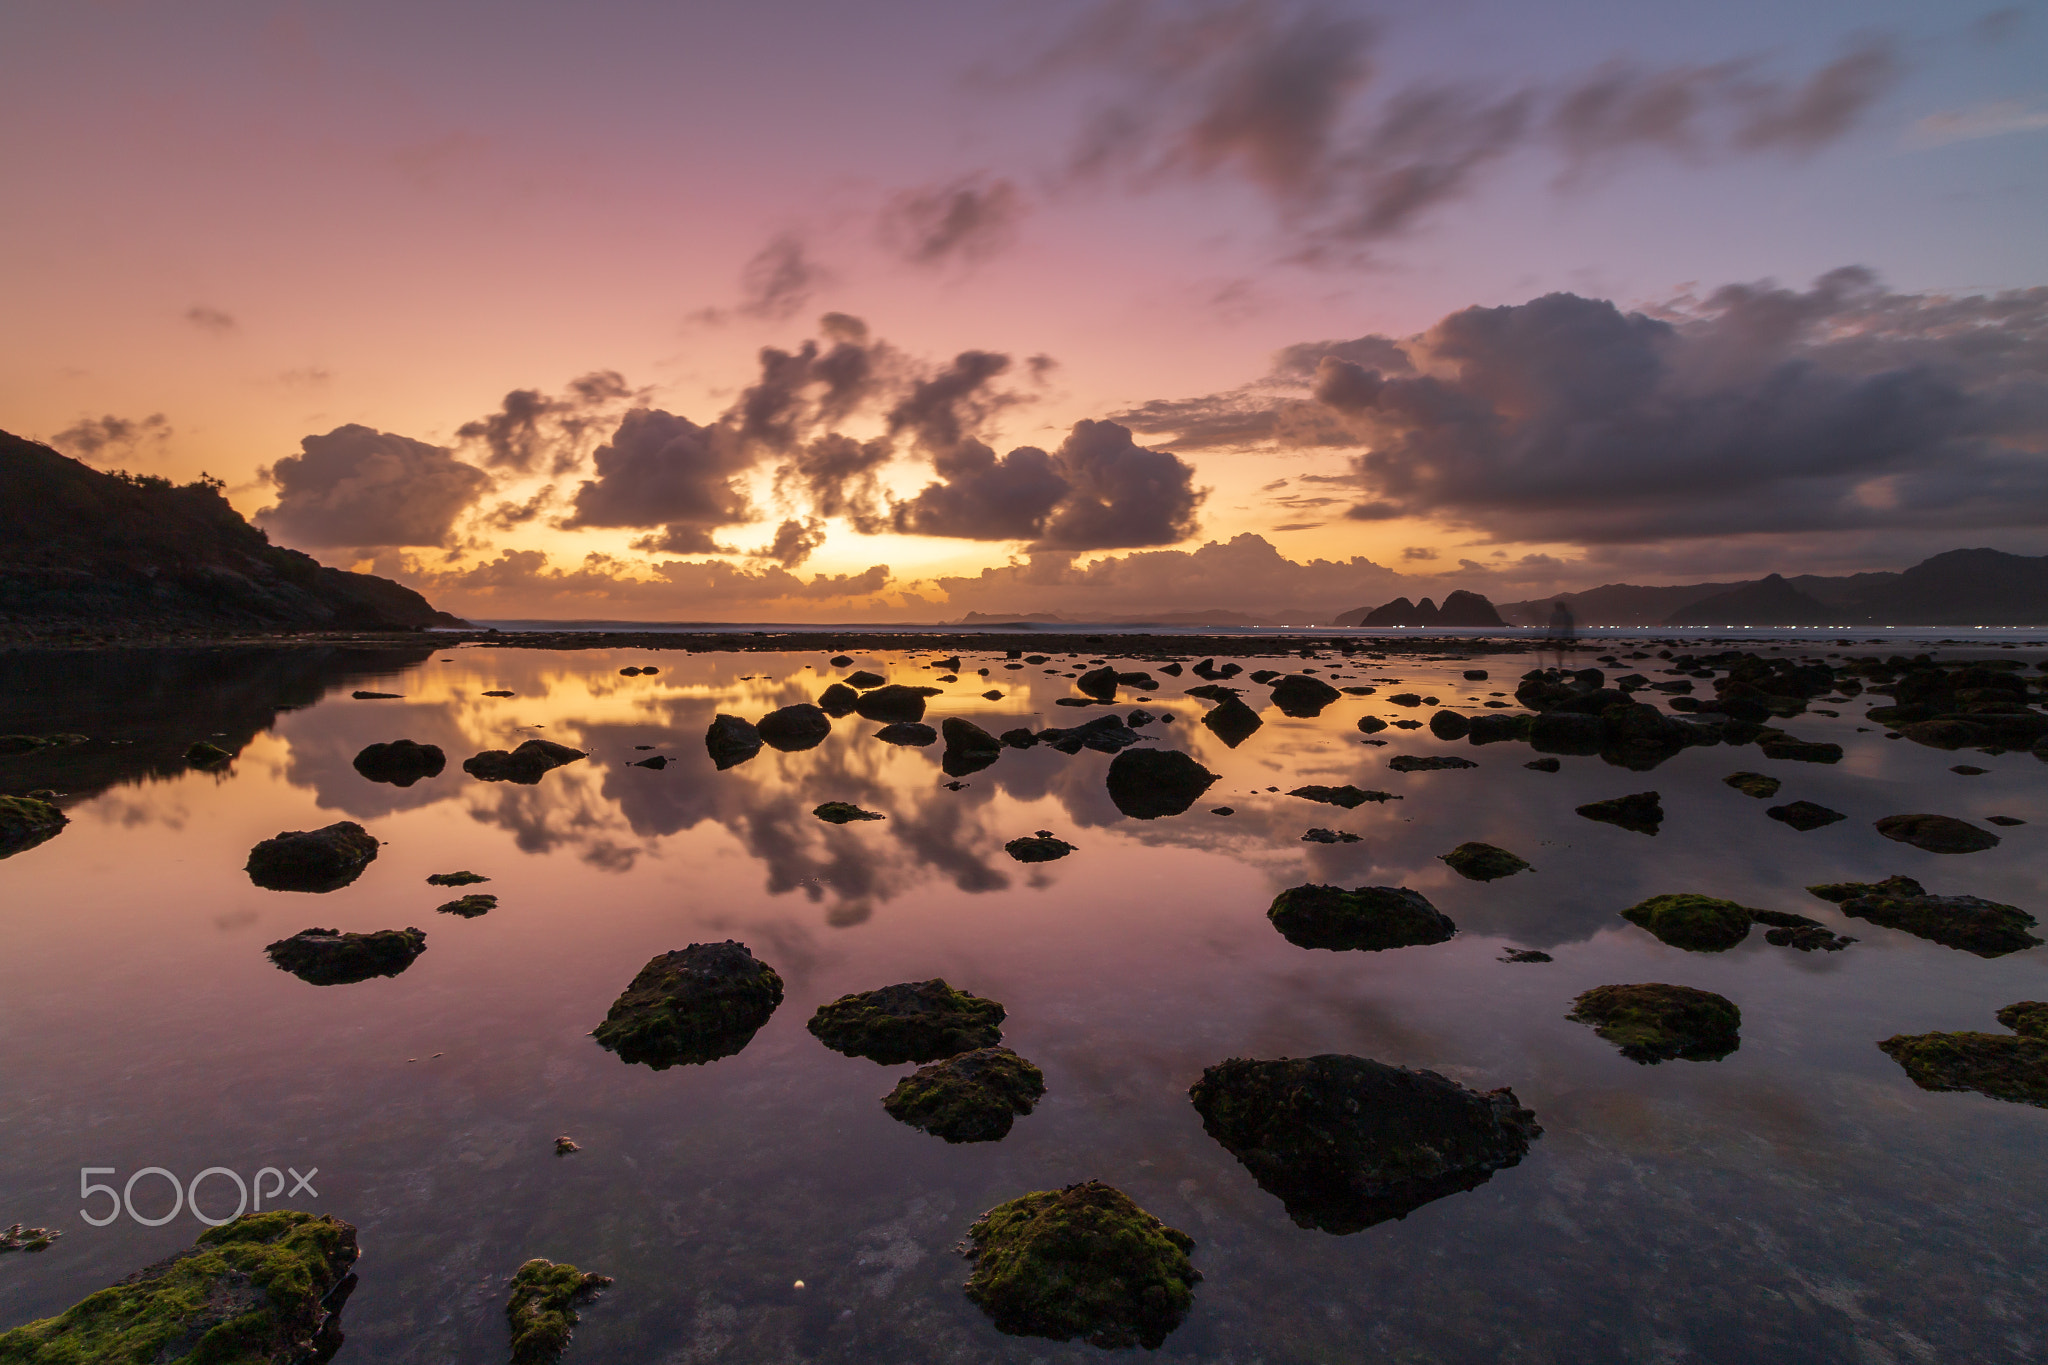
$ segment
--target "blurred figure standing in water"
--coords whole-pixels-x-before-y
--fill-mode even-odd
[[[1547,640],[1554,644],[1576,643],[1575,619],[1567,605],[1561,600],[1554,603],[1547,627],[1546,636]]]

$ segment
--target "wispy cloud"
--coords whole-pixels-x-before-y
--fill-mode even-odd
[[[1983,103],[1966,109],[1939,111],[1919,119],[1909,129],[1905,140],[1908,147],[1925,148],[2004,135],[2048,130],[2048,105],[2041,96],[2030,99],[2010,99]]]

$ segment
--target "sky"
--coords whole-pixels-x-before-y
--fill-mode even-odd
[[[278,543],[405,582],[466,617],[924,622],[1045,610],[1084,620],[1224,610],[1294,622],[1461,587],[1504,602],[1589,586],[1897,569],[1958,545],[2048,552],[2048,6],[1813,0],[1314,3],[1310,0],[999,0],[351,4],[0,0],[0,426],[107,470],[211,478]]]

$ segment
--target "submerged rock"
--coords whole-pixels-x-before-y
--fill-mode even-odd
[[[953,1143],[998,1141],[1009,1133],[1017,1116],[1029,1114],[1046,1089],[1041,1070],[1006,1047],[978,1048],[922,1067],[899,1083],[881,1102],[892,1118]]]
[[[1896,1035],[1876,1044],[1904,1069],[1918,1087],[1932,1091],[1973,1091],[1996,1099],[2048,1107],[2048,1003],[2024,1000],[1998,1010],[1996,1020],[2016,1032],[2013,1036],[1973,1032],[1941,1032],[1918,1035]]]
[[[1482,842],[1468,841],[1440,857],[1452,870],[1469,879],[1485,882],[1505,877],[1531,868],[1531,864],[1509,851]]]
[[[265,889],[324,893],[352,883],[378,854],[379,842],[360,825],[351,821],[342,821],[314,831],[286,831],[253,847],[244,868],[254,884]]]
[[[498,900],[494,894],[471,894],[443,904],[437,907],[437,913],[453,914],[465,918],[475,918],[497,908]]]
[[[528,739],[511,751],[486,750],[465,761],[464,771],[482,781],[507,781],[522,785],[536,785],[549,770],[586,758],[586,752],[544,739]]]
[[[884,742],[900,746],[921,747],[931,745],[937,741],[938,733],[933,727],[919,722],[894,722],[876,731],[873,737]]]
[[[754,727],[761,742],[780,751],[793,752],[807,750],[820,744],[831,732],[831,720],[820,707],[805,703],[799,703],[767,713]]]
[[[1766,941],[1775,946],[1789,946],[1801,951],[1839,951],[1858,940],[1851,937],[1836,935],[1819,922],[1808,917],[1787,912],[1752,909],[1751,916],[1755,923],[1767,926]]]
[[[0,858],[11,856],[41,844],[59,833],[68,822],[68,817],[52,802],[32,797],[0,796]]]
[[[347,984],[404,972],[424,950],[425,931],[411,926],[403,930],[385,930],[366,933],[342,932],[335,929],[310,928],[266,946],[266,953],[278,967],[313,985]]]
[[[1328,1054],[1308,1058],[1267,1061],[1232,1059],[1206,1069],[1189,1093],[1208,1133],[1242,1163],[1261,1187],[1280,1199],[1296,1225],[1345,1236],[1388,1219],[1399,1219],[1431,1201],[1484,1184],[1495,1171],[1518,1164],[1542,1129],[1508,1088],[1478,1093],[1430,1071],[1414,1071],[1355,1056]]]
[[[1118,753],[1109,766],[1107,781],[1108,793],[1120,812],[1130,818],[1149,819],[1178,815],[1188,810],[1219,777],[1181,750],[1132,750]]]
[[[1229,747],[1234,749],[1262,727],[1263,721],[1257,712],[1234,695],[1229,695],[1203,715],[1202,723]]]
[[[1875,822],[1875,828],[1886,838],[1940,854],[1961,854],[1987,850],[2001,843],[1999,836],[1952,817],[1930,814],[1906,814],[1886,817]]]
[[[367,780],[408,788],[419,780],[437,777],[445,768],[445,753],[439,746],[401,739],[367,746],[354,757],[353,768]]]
[[[338,1314],[356,1280],[349,1270],[359,1255],[355,1227],[336,1218],[289,1209],[276,1209],[246,1215],[202,1233],[193,1246],[93,1294],[62,1313],[0,1334],[0,1360],[12,1364],[149,1365],[154,1362],[219,1362],[223,1365],[290,1365],[329,1358],[341,1345]]]
[[[1117,1189],[1093,1180],[1056,1190],[1031,1192],[989,1210],[968,1230],[966,1254],[974,1267],[964,1291],[1005,1334],[1065,1341],[1078,1338],[1103,1349],[1158,1348],[1192,1308],[1192,1288],[1202,1278],[1188,1259],[1195,1240],[1158,1220]]]
[[[717,769],[723,771],[752,759],[763,746],[763,740],[755,726],[741,718],[723,713],[716,715],[706,731],[705,746]]]
[[[1621,917],[1645,929],[1665,943],[1688,951],[1719,952],[1736,946],[1746,938],[1754,919],[1751,910],[1732,901],[1689,893],[1653,896],[1621,912]]]
[[[1568,1018],[1593,1025],[1599,1036],[1617,1045],[1624,1056],[1645,1065],[1672,1059],[1715,1061],[1739,1049],[1740,1012],[1737,1006],[1718,994],[1683,986],[1649,983],[1600,986],[1578,996]]]
[[[1283,676],[1272,683],[1271,700],[1284,715],[1297,718],[1315,718],[1329,705],[1339,700],[1342,695],[1338,689],[1317,678],[1297,674]]]
[[[576,1309],[614,1282],[607,1276],[582,1272],[573,1266],[536,1258],[523,1263],[511,1279],[506,1314],[511,1333],[511,1365],[554,1365],[568,1345],[579,1316]]]
[[[1456,925],[1418,892],[1405,888],[1363,886],[1350,891],[1335,886],[1307,884],[1282,891],[1269,908],[1268,918],[1290,943],[1312,949],[1373,951],[1445,942],[1456,934]]]
[[[1776,795],[1782,785],[1778,778],[1751,772],[1739,772],[1722,779],[1725,784],[1748,796],[1759,799],[1767,799]]]
[[[882,820],[886,818],[883,814],[867,811],[851,803],[840,801],[828,801],[814,808],[814,816],[830,823],[842,825],[850,822]]]
[[[1769,807],[1765,813],[1769,817],[1802,832],[1808,831],[1846,820],[1847,815],[1808,801],[1801,800],[1793,803]]]
[[[1664,817],[1659,792],[1644,792],[1582,805],[1575,808],[1577,814],[1592,820],[1613,824],[1632,831],[1655,836]]]
[[[1842,913],[1985,958],[1995,958],[2040,945],[2043,940],[2028,932],[2037,922],[2034,916],[2016,907],[1973,896],[1933,896],[1911,878],[1895,876],[1875,884],[1842,883],[1811,886],[1809,892],[1840,904]]]
[[[889,1065],[928,1062],[999,1044],[1005,1011],[1000,1003],[955,990],[940,978],[924,982],[900,984],[845,996],[818,1009],[807,1026],[811,1033],[836,1051]]]
[[[783,984],[778,974],[735,940],[718,943],[700,943],[655,957],[642,968],[591,1036],[626,1063],[644,1064],[657,1071],[679,1064],[702,1064],[740,1052],[783,1000]]]
[[[1455,756],[1432,756],[1398,755],[1387,762],[1392,771],[1405,772],[1470,769],[1479,766],[1475,761]]]
[[[427,883],[434,886],[453,887],[487,882],[491,878],[466,870],[451,873],[431,874],[426,879]]]
[[[1364,790],[1348,784],[1343,786],[1310,785],[1296,788],[1288,792],[1289,796],[1335,805],[1347,809],[1353,809],[1369,801],[1380,802],[1403,799],[1387,792]]]
[[[1036,836],[1013,839],[1005,845],[1006,852],[1017,861],[1025,863],[1038,863],[1056,860],[1076,851],[1076,846],[1046,834]]]

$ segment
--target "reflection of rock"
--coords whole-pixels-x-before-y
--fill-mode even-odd
[[[1380,802],[1403,799],[1387,792],[1361,789],[1352,784],[1341,786],[1307,785],[1288,791],[1289,796],[1335,805],[1347,809],[1352,809],[1369,801]]]
[[[1233,1059],[1208,1068],[1189,1093],[1208,1133],[1240,1161],[1263,1189],[1281,1199],[1296,1225],[1342,1235],[1406,1215],[1429,1202],[1483,1184],[1498,1170],[1518,1164],[1542,1129],[1509,1089],[1476,1092],[1430,1071],[1414,1071],[1355,1056],[1329,1055],[1271,1061]]]
[[[355,1227],[334,1218],[286,1208],[248,1214],[202,1233],[193,1246],[93,1294],[66,1311],[0,1335],[0,1358],[10,1362],[92,1362],[217,1361],[245,1365],[287,1365],[331,1358],[341,1345],[338,1314],[355,1280],[349,1269],[359,1255]]]
[[[1075,850],[1076,846],[1055,837],[1041,835],[1033,837],[1022,837],[1009,841],[1005,846],[1006,852],[1018,862],[1035,863],[1053,861],[1066,856]]]
[[[900,721],[884,726],[875,732],[874,738],[883,742],[899,746],[922,747],[935,743],[939,736],[934,728],[919,722]]]
[[[762,747],[763,741],[755,726],[736,716],[721,713],[716,715],[707,730],[705,739],[706,749],[718,770],[723,771],[747,761],[756,755]]]
[[[1809,886],[1809,892],[1840,905],[1844,914],[1990,959],[2037,946],[2043,941],[2028,932],[2037,922],[2035,917],[2016,907],[1972,896],[1931,896],[1915,880],[1896,875],[1876,884],[1841,883]]]
[[[1690,951],[1721,952],[1738,945],[1746,937],[1753,922],[1751,910],[1731,901],[1689,893],[1653,896],[1621,912],[1622,917],[1643,928],[1667,944]]]
[[[1996,1099],[2048,1107],[2048,1002],[2022,1001],[1998,1010],[1997,1021],[2014,1030],[2017,1036],[1967,1032],[1897,1035],[1876,1044],[1903,1068],[1918,1087],[1932,1091],[1973,1091]]]
[[[924,1066],[900,1082],[882,1102],[886,1111],[897,1120],[953,1143],[996,1141],[1009,1134],[1016,1116],[1029,1114],[1046,1089],[1039,1069],[1007,1048],[989,1047],[967,1052]]]
[[[772,711],[755,724],[760,740],[779,751],[792,752],[807,750],[820,744],[831,731],[831,720],[819,707],[806,703],[799,703]]]
[[[1467,878],[1484,882],[1508,876],[1531,867],[1529,863],[1509,851],[1482,842],[1468,841],[1440,857],[1452,870]]]
[[[1753,798],[1767,799],[1776,795],[1782,785],[1778,779],[1751,772],[1738,772],[1723,779],[1725,784]]]
[[[840,801],[828,801],[814,808],[813,815],[829,823],[841,825],[853,822],[882,820],[887,818],[882,814],[865,810],[851,803]]]
[[[864,718],[880,722],[914,722],[922,720],[925,710],[925,697],[940,694],[942,689],[891,684],[863,693],[854,704],[854,711]]]
[[[267,889],[314,892],[331,891],[351,883],[378,854],[378,841],[356,822],[342,821],[315,831],[286,831],[253,847],[244,869],[254,883]]]
[[[1848,819],[1845,814],[1808,801],[1803,800],[1767,808],[1766,815],[1803,833]]]
[[[538,1258],[523,1263],[511,1280],[506,1312],[511,1335],[511,1365],[553,1365],[567,1348],[579,1316],[576,1310],[613,1281],[608,1277]]]
[[[0,796],[0,858],[8,857],[33,847],[55,836],[68,823],[68,819],[59,808],[47,801],[30,797]]]
[[[1268,918],[1288,941],[1303,948],[1374,951],[1443,942],[1456,934],[1455,924],[1417,892],[1404,888],[1366,886],[1347,891],[1335,886],[1308,884],[1282,891],[1269,908]]]
[[[1656,792],[1644,792],[1582,805],[1575,808],[1579,815],[1592,820],[1613,824],[1632,831],[1655,836],[1663,819],[1660,794]]]
[[[1886,817],[1875,822],[1875,827],[1884,837],[1938,854],[1959,854],[1988,850],[2001,842],[1998,836],[1953,817],[1930,814],[1906,814]]]
[[[1334,687],[1319,679],[1303,675],[1287,675],[1272,683],[1271,699],[1276,707],[1285,715],[1298,718],[1313,718],[1319,716],[1323,709],[1340,699],[1341,693]]]
[[[396,975],[405,970],[424,950],[424,931],[411,926],[403,930],[385,930],[368,933],[343,932],[333,929],[310,928],[266,946],[266,953],[277,966],[314,985],[348,984],[376,977]]]
[[[617,1000],[591,1036],[626,1062],[661,1070],[680,1064],[701,1064],[740,1052],[783,1000],[783,984],[778,974],[736,941],[701,943],[651,959]]]
[[[1715,1061],[1739,1049],[1740,1010],[1719,994],[1681,986],[1651,983],[1597,987],[1578,996],[1570,1018],[1593,1025],[1599,1036],[1617,1045],[1625,1057],[1651,1065],[1669,1059]]]
[[[548,771],[586,757],[586,752],[547,740],[529,739],[510,752],[502,750],[486,750],[465,761],[463,765],[464,771],[481,781],[506,781],[521,785],[536,785]]]
[[[836,1051],[890,1065],[908,1062],[928,1062],[1000,1043],[1005,1009],[1000,1003],[955,990],[940,978],[923,982],[900,984],[845,996],[818,1009],[807,1026],[811,1033]]]
[[[1079,1338],[1100,1348],[1159,1347],[1192,1307],[1192,1286],[1202,1278],[1188,1261],[1195,1241],[1147,1213],[1122,1192],[1095,1180],[1057,1190],[1028,1193],[989,1210],[968,1231],[968,1254],[974,1268],[964,1290],[1002,1333],[1064,1341]]]
[[[416,743],[408,738],[368,745],[354,757],[353,766],[357,772],[370,781],[387,783],[399,787],[408,787],[420,780],[437,776],[445,769],[445,754],[439,746]]]
[[[1124,815],[1140,820],[1179,815],[1187,810],[1219,778],[1181,750],[1130,750],[1117,754],[1109,766],[1107,785],[1111,800]]]

